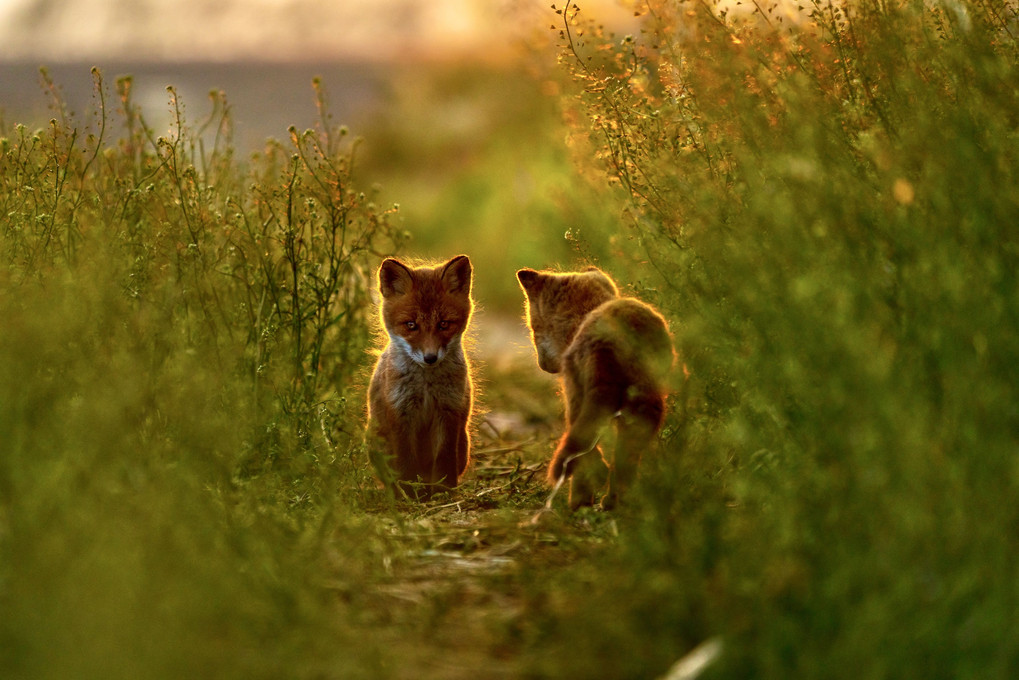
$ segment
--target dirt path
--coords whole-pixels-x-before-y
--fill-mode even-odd
[[[479,416],[475,430],[472,466],[454,493],[422,504],[407,504],[386,521],[393,540],[398,547],[387,564],[387,576],[374,591],[376,609],[384,623],[383,630],[404,658],[390,669],[396,677],[416,680],[519,677],[523,672],[520,640],[535,582],[543,572],[570,563],[613,535],[612,520],[589,515],[576,516],[565,512],[560,500],[552,512],[539,514],[550,494],[545,479],[548,458],[563,424],[557,379],[538,370],[526,331],[520,319],[478,315],[473,346],[477,376]]]

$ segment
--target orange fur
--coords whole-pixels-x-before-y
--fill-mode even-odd
[[[664,382],[675,357],[665,320],[653,308],[633,298],[620,297],[614,282],[598,269],[574,273],[552,273],[523,269],[516,273],[527,300],[527,319],[540,368],[550,373],[561,373],[565,390],[567,430],[559,442],[549,469],[549,482],[556,483],[563,474],[570,478],[570,508],[594,504],[596,495],[604,490],[602,505],[610,508],[633,480],[642,452],[652,448],[664,417]],[[607,457],[599,445],[605,426],[615,421],[616,441],[615,451]]]
[[[470,366],[461,342],[474,308],[471,296],[472,268],[468,257],[461,255],[439,266],[412,268],[392,258],[385,260],[378,270],[379,289],[382,296],[381,318],[389,339],[376,364],[369,388],[369,433],[376,438],[371,450],[372,460],[381,479],[393,488],[415,496],[455,487],[470,461],[470,441],[467,426],[473,406],[473,388]]]

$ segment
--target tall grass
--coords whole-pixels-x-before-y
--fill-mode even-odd
[[[333,587],[364,566],[324,547],[327,535],[362,542],[361,530],[331,511],[345,499],[372,499],[357,451],[363,405],[352,395],[370,357],[371,272],[379,255],[395,250],[401,237],[389,224],[392,211],[376,206],[354,181],[354,143],[328,116],[323,92],[316,93],[323,114],[317,130],[291,131],[288,145],[272,141],[246,162],[233,158],[227,104],[216,92],[212,117],[194,130],[172,88],[167,92],[174,125],[162,136],[150,129],[132,98],[130,78],[117,81],[114,94],[95,70],[95,107],[81,121],[68,116],[51,81],[54,117],[45,129],[6,128],[0,141],[0,610],[0,665],[6,678],[321,676],[323,663],[343,677],[369,674],[371,649],[354,639],[350,620],[337,614]],[[308,629],[318,629],[331,644],[320,647]]]
[[[652,461],[620,554],[608,560],[616,580],[582,600],[581,611],[548,637],[563,647],[538,664],[549,673],[570,671],[572,677],[650,677],[701,640],[719,635],[726,649],[712,673],[734,677],[1009,677],[1019,669],[1019,641],[1008,613],[1018,604],[1019,399],[1019,221],[1019,50],[1015,5],[979,2],[817,2],[792,15],[767,3],[751,3],[751,11],[727,14],[709,2],[640,2],[644,31],[619,39],[586,22],[574,5],[559,6],[563,69],[572,79],[573,143],[580,167],[600,186],[614,187],[626,231],[608,235],[590,229],[590,241],[612,241],[618,255],[602,262],[667,311],[690,378],[678,377],[665,446]]]

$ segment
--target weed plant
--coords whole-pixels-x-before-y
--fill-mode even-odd
[[[361,529],[331,510],[345,498],[372,498],[357,451],[363,407],[357,386],[372,345],[371,273],[380,256],[394,251],[403,237],[390,226],[391,213],[358,188],[352,170],[355,144],[331,121],[320,91],[321,125],[304,133],[291,128],[289,145],[272,141],[245,163],[233,158],[227,101],[215,92],[212,117],[193,131],[172,88],[167,92],[175,122],[163,136],[151,130],[133,101],[129,77],[117,81],[113,97],[99,72],[94,70],[95,106],[81,122],[66,113],[57,87],[44,76],[55,116],[46,129],[5,128],[0,143],[0,605],[0,666],[5,677],[46,678],[304,676],[325,663],[343,676],[373,675],[369,648],[345,640],[353,617],[338,616],[323,586],[328,572],[331,593],[347,591],[364,565],[322,545],[349,530],[351,544],[369,544]]]
[[[657,677],[694,645],[717,636],[725,651],[704,677],[1010,677],[1019,670],[1019,644],[1010,613],[1017,606],[1019,496],[1019,248],[1016,227],[1019,216],[1019,23],[1014,2],[802,2],[800,9],[755,2],[741,12],[730,3],[679,1],[638,3],[645,30],[620,39],[587,22],[574,4],[559,5],[562,67],[573,87],[567,106],[577,164],[598,187],[613,189],[626,228],[618,232],[580,231],[602,263],[667,312],[682,356],[662,449],[645,463],[643,492],[623,533],[620,552],[605,557],[592,589],[568,599],[550,619],[535,656],[539,673],[575,677]],[[548,588],[565,593],[590,572],[577,569]]]

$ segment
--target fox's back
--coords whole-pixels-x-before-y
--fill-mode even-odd
[[[598,372],[607,380],[626,382],[650,382],[661,386],[673,364],[674,356],[671,339],[664,318],[647,304],[633,298],[615,298],[604,303],[589,313],[579,327],[566,353],[575,363],[601,362],[612,366],[601,366]]]

